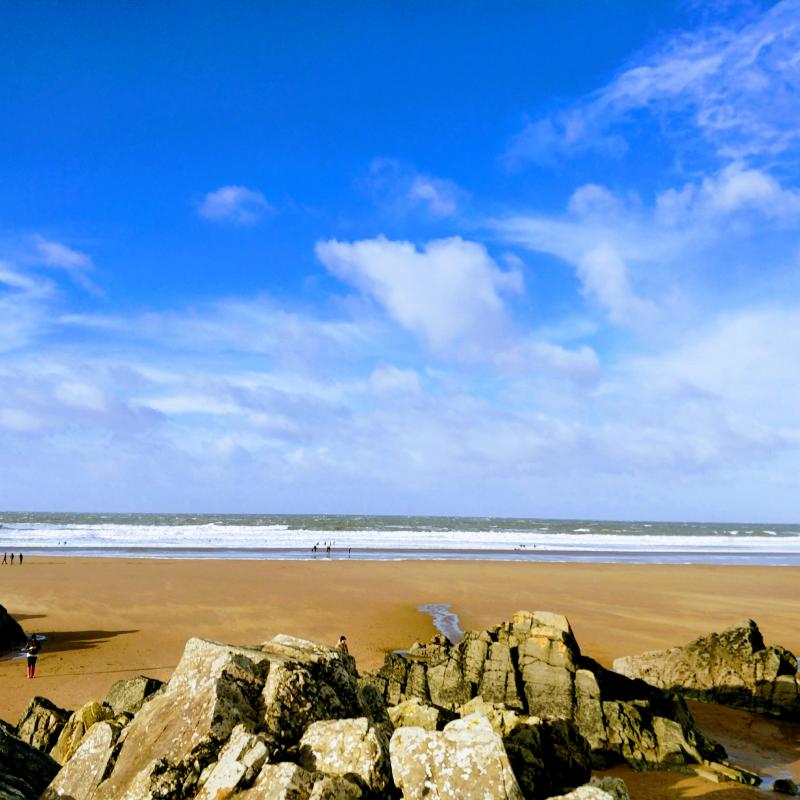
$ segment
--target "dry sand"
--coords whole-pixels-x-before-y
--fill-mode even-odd
[[[113,681],[143,673],[167,680],[190,636],[200,636],[232,643],[256,643],[282,632],[333,644],[345,632],[361,670],[380,665],[385,652],[427,639],[435,632],[429,616],[416,610],[422,603],[450,603],[465,629],[490,626],[520,609],[546,609],[568,614],[583,652],[607,665],[619,656],[677,644],[750,616],[758,622],[767,640],[800,653],[797,592],[800,568],[561,564],[484,562],[240,561],[182,561],[118,559],[30,558],[21,566],[0,566],[0,601],[27,631],[46,635],[35,681],[25,679],[24,661],[0,660],[0,718],[14,723],[32,695],[40,694],[69,709],[103,696]],[[781,726],[751,716],[699,706],[704,728],[712,735],[734,739],[753,767],[776,758],[785,772],[800,780],[800,726]],[[636,774],[621,769],[637,800],[709,796],[741,800],[764,795],[742,787],[718,786],[682,774]]]

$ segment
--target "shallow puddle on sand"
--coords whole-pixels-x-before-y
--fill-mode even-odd
[[[460,621],[458,616],[455,612],[451,611],[451,604],[424,604],[417,607],[417,610],[430,615],[436,629],[454,644],[458,643],[463,636],[463,631],[460,626]]]

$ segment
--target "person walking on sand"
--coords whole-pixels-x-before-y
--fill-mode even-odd
[[[2,559],[2,564],[8,564],[7,553],[4,552],[3,561]]]
[[[25,649],[27,659],[27,675],[28,679],[33,679],[35,676],[36,663],[40,649],[39,641],[35,632],[31,637],[30,641]]]

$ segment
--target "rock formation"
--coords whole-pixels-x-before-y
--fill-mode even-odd
[[[684,646],[617,659],[613,664],[615,671],[632,678],[639,678],[654,686],[680,693],[685,696],[794,720],[800,720],[800,686],[797,675],[797,659],[791,652],[779,646],[767,646],[755,622],[748,620],[720,632],[703,636]]]
[[[103,703],[111,708],[114,716],[122,714],[134,714],[140,709],[144,702],[164,685],[160,680],[141,675],[135,678],[118,681],[112,685]]]
[[[48,756],[16,736],[12,727],[4,723],[0,723],[0,796],[6,800],[36,800],[57,773],[59,765]]]
[[[454,711],[478,696],[491,705],[526,717],[557,718],[572,722],[588,743],[593,763],[598,768],[623,759],[636,768],[676,767],[724,758],[724,750],[701,734],[683,701],[648,685],[617,675],[582,655],[566,617],[546,612],[519,612],[511,620],[483,631],[467,632],[456,646],[441,641],[413,648],[406,654],[389,654],[383,667],[365,678],[392,705],[414,697],[432,706]]]
[[[48,752],[55,746],[62,730],[70,717],[71,712],[60,708],[44,697],[34,696],[22,714],[16,729],[16,735],[21,739],[38,750]]]
[[[27,637],[22,628],[17,622],[7,611],[1,604],[0,607],[0,653],[8,652],[10,650],[23,647],[27,641]]]
[[[114,689],[105,703],[88,703],[63,725],[53,751],[66,762],[42,794],[42,800],[337,800],[393,798],[440,800],[475,797],[521,800],[543,800],[556,796],[602,800],[628,800],[619,782],[589,783],[592,763],[626,759],[637,767],[672,766],[682,769],[724,753],[697,730],[683,702],[662,691],[608,671],[582,656],[566,620],[554,614],[520,612],[512,621],[467,636],[458,646],[441,638],[404,656],[390,656],[381,671],[359,678],[352,658],[340,651],[283,635],[256,647],[234,647],[198,639],[190,640],[169,683],[148,696],[132,717],[127,710],[141,702],[143,681]],[[743,779],[732,766],[706,760],[701,768],[720,776]],[[387,711],[384,697],[399,701]],[[17,738],[18,747],[32,749]]]

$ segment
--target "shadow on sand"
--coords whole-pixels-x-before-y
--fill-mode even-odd
[[[90,649],[102,644],[117,636],[136,633],[138,629],[128,630],[97,630],[63,631],[55,632],[41,631],[47,637],[43,647],[43,655],[59,652]]]

